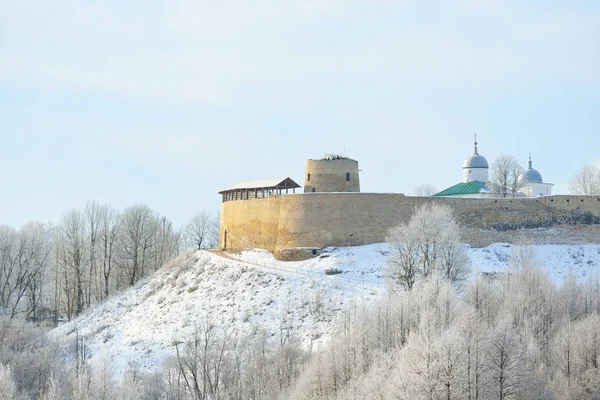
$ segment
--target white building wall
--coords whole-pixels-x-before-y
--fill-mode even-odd
[[[463,168],[463,182],[466,183],[474,181],[488,182],[488,168]]]
[[[553,184],[549,183],[543,183],[527,182],[520,191],[530,197],[548,196],[552,195],[552,188]]]

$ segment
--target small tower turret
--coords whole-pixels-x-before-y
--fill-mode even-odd
[[[328,155],[323,158],[318,160],[314,160],[310,159],[306,161],[305,182],[304,193],[316,192],[360,192],[360,186],[358,162],[355,160],[337,155]]]

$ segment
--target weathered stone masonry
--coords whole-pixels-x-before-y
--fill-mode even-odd
[[[221,204],[220,248],[235,250],[246,248],[263,248],[271,251],[281,258],[294,258],[294,252],[305,255],[307,249],[335,246],[358,245],[383,242],[389,229],[409,220],[414,209],[428,202],[448,204],[452,207],[462,226],[469,228],[502,230],[522,223],[543,226],[546,220],[554,224],[573,215],[587,214],[593,218],[600,218],[600,196],[552,196],[536,198],[486,199],[472,198],[432,197],[408,197],[401,194],[351,193],[318,193],[310,193],[276,196],[268,198],[226,202]]]

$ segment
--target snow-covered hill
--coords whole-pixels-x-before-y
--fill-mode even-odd
[[[233,326],[246,334],[260,328],[275,340],[290,330],[299,335],[305,344],[310,345],[311,341],[320,340],[326,335],[336,313],[356,297],[367,299],[374,298],[376,290],[355,285],[340,285],[333,279],[317,279],[289,272],[276,272],[225,259],[206,251],[201,251],[180,257],[156,272],[150,280],[143,282],[87,312],[75,320],[53,330],[51,334],[66,344],[81,337],[93,362],[110,361],[112,371],[119,375],[127,369],[130,362],[137,363],[143,370],[152,371],[162,364],[167,357],[174,354],[174,341],[190,337],[196,326],[206,322],[213,324]]]
[[[240,332],[249,333],[261,329],[274,340],[290,331],[300,336],[305,346],[309,346],[317,341],[326,340],[332,324],[340,310],[354,302],[370,302],[385,289],[385,259],[390,249],[385,243],[365,246],[327,249],[320,257],[298,262],[278,262],[268,252],[261,250],[249,250],[235,256],[250,263],[224,259],[218,255],[204,251],[182,255],[155,273],[150,280],[142,282],[89,311],[76,320],[52,330],[52,335],[67,344],[77,337],[83,338],[92,363],[108,362],[116,375],[121,375],[132,362],[148,372],[157,369],[174,351],[173,343],[190,335],[198,324],[206,322],[237,327]],[[572,272],[580,279],[597,274],[600,268],[600,245],[535,245],[536,256],[557,285]],[[474,273],[504,271],[513,248],[507,244],[495,244],[486,248],[468,249]],[[326,271],[339,270],[339,275],[324,275]]]

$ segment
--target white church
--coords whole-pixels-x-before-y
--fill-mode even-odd
[[[489,165],[485,157],[478,153],[477,143],[477,139],[475,134],[474,149],[474,153],[466,158],[463,164],[463,177],[462,182],[448,188],[433,195],[436,196],[480,198],[498,197],[498,195],[494,193],[488,188],[489,176]],[[552,188],[553,184],[544,182],[539,171],[533,169],[531,157],[529,155],[528,168],[519,175],[518,179],[521,184],[519,192],[514,194],[517,197],[530,197],[547,196],[551,195]]]

